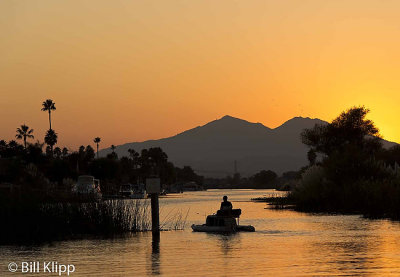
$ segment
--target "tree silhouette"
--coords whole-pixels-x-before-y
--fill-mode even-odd
[[[139,153],[133,149],[129,148],[131,149],[128,149],[128,152],[131,159],[133,163],[134,169],[136,169],[139,163]]]
[[[55,147],[54,152],[54,156],[55,154],[56,158],[61,158],[62,152],[61,148],[59,147]]]
[[[52,151],[50,146],[46,146],[45,151],[46,155],[48,156],[52,156]]]
[[[277,175],[274,171],[268,170],[262,170],[254,175],[253,177],[252,175],[252,181],[257,185],[262,186],[260,187],[267,185],[274,185],[274,183],[277,177]]]
[[[64,147],[62,150],[62,155],[64,158],[68,156],[69,152],[68,148]]]
[[[56,110],[55,104],[56,103],[52,101],[54,100],[48,99],[42,103],[42,109],[40,110],[45,111],[47,111],[49,115],[49,118],[50,130],[52,129],[51,122],[51,112],[52,110]]]
[[[19,144],[14,140],[12,140],[8,142],[8,146],[13,149],[16,149],[17,148]]]
[[[111,147],[112,153],[109,153],[107,156],[108,159],[113,159],[117,160],[118,158],[118,156],[116,152],[115,151],[116,147],[115,145],[111,145]]]
[[[0,142],[0,157],[14,157],[22,155],[26,152],[23,145],[18,144],[15,140],[12,140],[7,143],[3,140],[1,141]]]
[[[17,128],[17,132],[16,137],[18,139],[23,139],[24,143],[24,147],[26,150],[26,142],[27,138],[34,138],[34,136],[32,134],[34,130],[29,128],[27,125],[24,124]]]
[[[6,150],[7,148],[7,142],[4,140],[0,140],[0,158]]]
[[[56,143],[57,143],[58,137],[57,133],[54,130],[50,129],[46,132],[46,134],[44,139],[46,144],[50,147],[50,152],[52,156],[53,153],[53,148]]]
[[[370,178],[374,179],[379,169],[374,169],[374,162],[381,151],[382,146],[378,129],[371,120],[366,119],[369,110],[363,106],[359,107],[353,107],[342,113],[330,123],[325,125],[315,125],[313,128],[304,130],[301,135],[303,143],[309,147],[308,158],[311,164],[315,161],[313,156],[316,154],[322,159],[320,163],[329,179],[335,184],[346,185],[356,182],[362,178],[366,179]]]
[[[303,143],[308,146],[316,153],[321,153],[328,156],[335,152],[339,152],[350,145],[372,152],[380,148],[379,133],[378,129],[371,120],[366,119],[369,110],[363,106],[359,107],[354,107],[342,113],[330,123],[326,125],[320,125],[316,124],[313,128],[303,130],[301,137]]]
[[[155,148],[143,149],[141,152],[140,163],[141,161],[141,167],[142,173],[148,176],[153,175],[160,175],[162,170],[166,168],[168,161],[168,157],[166,153],[159,147],[153,147]]]
[[[78,152],[80,157],[83,159],[83,158],[85,154],[85,146],[81,145],[79,148]]]
[[[63,157],[67,157],[69,153],[68,147],[67,149],[65,146],[62,150],[62,155]]]
[[[99,158],[99,152],[98,154],[99,148],[99,143],[101,142],[101,138],[100,137],[96,137],[93,141],[94,141],[95,144],[96,142],[97,148],[97,158]]]
[[[94,149],[89,145],[87,145],[85,149],[85,160],[88,162],[92,161],[94,159],[95,155]]]

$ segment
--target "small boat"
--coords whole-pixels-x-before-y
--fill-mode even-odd
[[[218,210],[216,214],[208,215],[206,219],[206,223],[201,225],[196,225],[194,224],[191,226],[193,231],[198,232],[222,233],[232,233],[240,231],[252,232],[256,231],[254,227],[250,225],[239,225],[239,218],[241,213],[241,209],[235,209],[228,211]]]

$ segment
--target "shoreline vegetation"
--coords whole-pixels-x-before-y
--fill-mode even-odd
[[[78,238],[85,235],[104,236],[106,237],[129,232],[137,232],[146,231],[150,229],[151,222],[149,218],[148,203],[138,200],[134,201],[112,200],[97,202],[42,202],[38,197],[26,196],[10,199],[2,199],[1,205],[0,217],[5,224],[0,229],[0,244],[25,243],[35,243],[57,241],[57,240]]]
[[[71,238],[82,235],[107,235],[150,230],[149,212],[145,201],[101,200],[83,198],[71,193],[79,175],[90,175],[100,180],[100,187],[103,195],[118,195],[121,184],[143,184],[148,177],[156,176],[160,178],[163,190],[181,192],[180,183],[195,183],[197,188],[205,189],[214,188],[272,188],[280,190],[290,190],[286,196],[280,197],[273,195],[264,199],[254,200],[267,202],[276,208],[291,208],[302,212],[358,213],[370,218],[388,218],[400,220],[400,146],[396,145],[389,149],[385,149],[381,146],[379,131],[372,121],[365,118],[369,110],[364,107],[354,107],[342,113],[330,123],[325,125],[317,125],[313,128],[304,130],[300,138],[309,149],[307,156],[309,164],[298,171],[285,172],[280,176],[269,170],[264,170],[248,178],[241,177],[239,173],[220,179],[205,178],[197,174],[190,166],[178,167],[168,160],[167,154],[160,148],[143,149],[140,153],[132,149],[128,149],[128,156],[119,158],[115,151],[116,147],[112,145],[112,152],[105,157],[97,156],[101,137],[94,138],[97,152],[89,145],[80,147],[77,151],[57,147],[58,134],[52,129],[51,112],[56,110],[54,101],[48,99],[42,103],[42,110],[49,113],[49,129],[43,138],[47,146],[43,152],[44,142],[29,143],[28,140],[34,138],[34,130],[24,124],[17,130],[16,138],[23,141],[22,145],[13,140],[8,142],[0,139],[0,219],[3,224],[0,230],[0,243],[31,242]],[[162,228],[176,230],[185,228],[186,217],[181,213],[168,215],[171,226]]]
[[[0,195],[0,217],[3,223],[0,233],[0,244],[30,244],[43,243],[61,240],[91,237],[107,238],[132,233],[151,231],[151,215],[149,199],[136,199],[124,200],[120,199],[96,201],[82,201],[78,198],[73,201],[69,200],[61,202],[48,201],[38,194],[20,194],[13,197]],[[162,217],[160,231],[185,230],[189,209],[185,214],[182,210],[176,211],[174,210]]]
[[[128,150],[127,156],[119,157],[115,151],[117,146],[111,145],[112,152],[105,157],[99,157],[101,138],[96,136],[92,141],[93,145],[81,146],[75,151],[57,146],[59,135],[54,128],[53,116],[56,111],[56,106],[54,100],[48,99],[42,103],[42,111],[48,113],[49,128],[45,133],[43,141],[30,142],[35,138],[35,132],[25,123],[16,129],[16,139],[22,142],[0,140],[0,220],[3,224],[0,230],[0,243],[31,242],[72,238],[83,235],[106,235],[130,232],[146,231],[150,229],[148,207],[139,201],[120,201],[120,187],[125,184],[143,185],[147,178],[156,176],[160,178],[163,192],[181,192],[183,186],[187,184],[196,189],[218,188],[271,188],[277,178],[276,173],[269,170],[262,171],[249,178],[243,178],[238,174],[221,179],[209,179],[206,186],[204,177],[197,174],[190,166],[176,167],[168,158],[167,154],[159,147],[144,149],[139,153],[133,149]],[[80,175],[89,175],[99,180],[103,199],[75,194],[74,188]],[[169,214],[161,229],[176,230],[185,228],[186,218],[181,210],[174,214]],[[292,175],[283,176],[285,180]]]
[[[400,146],[396,145],[387,150],[381,146],[378,128],[366,116],[369,110],[364,107],[354,107],[342,113],[328,125],[317,125],[311,129],[305,129],[301,135],[302,142],[309,147],[308,157],[309,165],[301,170],[301,177],[294,188],[285,197],[264,197],[252,200],[266,202],[275,208],[290,208],[300,212],[354,214],[360,214],[368,218],[386,218],[400,221]]]

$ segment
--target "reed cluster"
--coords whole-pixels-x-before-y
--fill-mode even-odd
[[[90,235],[97,235],[106,236],[128,232],[137,232],[151,229],[149,204],[147,200],[133,200],[129,201],[121,200],[111,200],[98,202],[82,203],[78,202],[44,203],[33,197],[24,196],[17,198],[9,198],[2,197],[0,204],[0,217],[2,228],[0,228],[0,243],[7,243],[30,242],[34,243],[38,242],[80,237]]]
[[[160,229],[163,230],[184,230],[186,226],[187,222],[187,218],[189,214],[190,209],[187,210],[185,214],[183,210],[177,210],[173,209],[169,211],[169,212],[162,220],[160,224]]]

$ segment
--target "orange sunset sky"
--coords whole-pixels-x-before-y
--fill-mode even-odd
[[[59,146],[67,146],[75,149],[80,145],[93,144],[92,139],[97,136],[102,138],[101,148],[129,142],[166,137],[219,118],[227,114],[271,127],[275,127],[295,116],[318,118],[329,121],[345,109],[355,105],[364,105],[372,110],[369,116],[376,123],[385,139],[400,142],[399,105],[400,97],[400,1],[380,0],[322,0],[231,1],[162,0],[158,1],[54,0],[21,1],[1,0],[0,6],[0,139],[13,140],[17,126],[25,123],[34,129],[35,138],[42,141],[48,125],[47,113],[40,111],[42,102],[49,97],[55,101],[57,109],[53,114],[53,127],[59,135]]]

